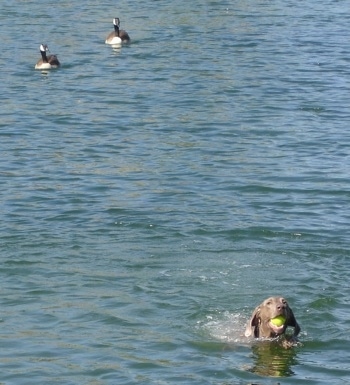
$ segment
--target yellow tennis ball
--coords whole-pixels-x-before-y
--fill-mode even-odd
[[[287,319],[283,316],[281,315],[276,317],[272,319],[271,318],[271,323],[276,326],[279,327],[283,325],[284,325],[284,324],[286,320]]]

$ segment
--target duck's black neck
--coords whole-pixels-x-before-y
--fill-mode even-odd
[[[119,37],[119,26],[118,25],[114,25],[115,35]]]
[[[41,53],[42,59],[44,63],[48,63],[47,54],[46,56],[46,51],[40,51]]]

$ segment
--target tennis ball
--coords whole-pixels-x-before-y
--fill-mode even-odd
[[[271,318],[271,323],[276,326],[279,327],[283,325],[284,325],[284,324],[286,320],[287,319],[283,316],[281,315],[276,317],[272,319]]]

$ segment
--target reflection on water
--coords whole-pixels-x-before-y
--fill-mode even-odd
[[[122,47],[120,44],[114,44],[112,45],[111,46],[114,51],[120,52]]]
[[[287,349],[283,347],[279,340],[260,341],[253,345],[252,349],[254,361],[254,366],[248,370],[261,376],[276,377],[289,377],[295,374],[292,369],[292,366],[296,364],[297,360],[296,358],[297,352],[295,348]]]

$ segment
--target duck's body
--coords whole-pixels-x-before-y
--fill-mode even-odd
[[[39,70],[56,68],[60,66],[60,63],[56,55],[51,55],[47,56],[46,51],[48,51],[49,50],[47,45],[41,44],[40,48],[40,52],[42,57],[35,65],[35,69],[39,69]]]
[[[120,22],[119,18],[114,18],[113,20],[114,30],[107,37],[105,41],[106,44],[115,45],[119,45],[123,43],[127,43],[130,42],[130,38],[128,34],[125,30],[120,30],[119,28]]]

